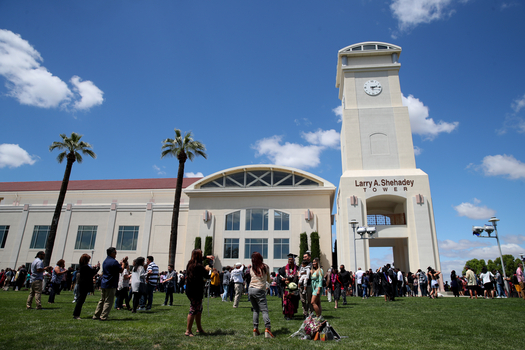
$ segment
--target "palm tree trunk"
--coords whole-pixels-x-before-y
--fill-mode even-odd
[[[52,255],[56,233],[62,208],[65,198],[73,163],[74,163],[76,159],[74,153],[69,153],[67,156],[67,161],[65,173],[63,178],[59,195],[55,210],[50,229],[46,242],[44,264],[44,266],[50,266],[51,255]]]
[[[172,218],[170,239],[169,250],[169,264],[175,265],[175,259],[177,246],[178,232],[178,223],[180,206],[180,202],[182,190],[183,179],[186,156],[179,156],[179,164],[176,187],[174,204]]]

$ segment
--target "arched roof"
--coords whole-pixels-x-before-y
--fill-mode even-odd
[[[360,53],[371,53],[376,51],[383,52],[387,51],[396,52],[401,52],[401,47],[393,44],[382,42],[378,42],[370,41],[368,42],[364,42],[353,44],[342,49],[338,51],[339,55],[351,53],[355,54]]]
[[[318,187],[335,189],[334,185],[326,180],[318,176],[299,169],[288,167],[269,164],[260,164],[258,165],[248,165],[235,167],[223,170],[210,175],[203,178],[189,186],[186,190],[211,189],[243,189],[267,187],[274,188],[279,188],[308,187],[313,188]]]

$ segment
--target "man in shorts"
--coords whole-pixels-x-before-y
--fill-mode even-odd
[[[467,287],[469,291],[470,297],[470,299],[472,299],[474,295],[477,300],[477,284],[476,277],[475,273],[471,270],[469,266],[465,266],[466,271]]]

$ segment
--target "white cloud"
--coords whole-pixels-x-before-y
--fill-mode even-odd
[[[157,172],[158,175],[165,175],[166,173],[163,169],[165,168],[163,165],[162,169],[159,167],[155,165],[153,165],[153,169]]]
[[[387,264],[392,264],[393,260],[394,262],[393,254],[386,254],[386,255],[379,257],[371,258],[371,265],[374,271],[378,268],[379,268],[386,265]]]
[[[464,255],[464,251],[468,251],[475,248],[488,246],[489,242],[480,240],[478,241],[471,241],[466,239],[462,239],[457,242],[448,239],[438,242],[441,256],[450,257],[461,257]]]
[[[422,23],[429,23],[433,21],[450,17],[455,12],[451,7],[453,0],[393,0],[390,7],[394,17],[398,22],[398,26],[401,31],[409,30]]]
[[[470,250],[468,254],[473,258],[489,260],[489,259],[494,260],[499,256],[499,249],[497,245],[490,246],[477,248]],[[519,258],[519,254],[523,252],[523,248],[517,244],[511,243],[509,244],[501,244],[501,250],[503,255],[509,254]]]
[[[507,234],[508,235],[500,236],[502,240],[503,241],[507,243],[511,243],[520,245],[521,244],[525,243],[525,236],[521,235],[517,235]]]
[[[8,167],[11,168],[16,168],[26,164],[33,165],[36,161],[37,156],[31,156],[23,149],[17,144],[0,144],[0,168]]]
[[[90,81],[81,82],[79,77],[75,76],[71,79],[75,93],[70,90],[66,83],[48,71],[45,67],[41,66],[43,59],[38,51],[19,35],[8,30],[0,29],[0,74],[7,80],[6,84],[8,95],[16,99],[22,104],[44,108],[71,107],[75,109],[87,109],[102,103],[102,92]]]
[[[465,202],[457,206],[453,207],[455,209],[459,216],[464,216],[471,219],[479,220],[488,219],[496,214],[496,211],[485,206],[482,207],[477,205],[481,202],[474,198],[474,204]]]
[[[313,123],[307,118],[299,118],[294,120],[294,123],[298,126],[302,124],[306,125],[304,126],[309,126]]]
[[[523,108],[525,107],[525,94],[520,98],[518,98],[513,101],[511,107],[512,105],[513,110],[517,113]]]
[[[282,136],[275,135],[271,137],[258,140],[253,147],[257,152],[256,157],[265,156],[274,164],[299,168],[304,169],[317,167],[320,163],[320,155],[322,151],[328,148],[338,149],[340,146],[340,134],[333,129],[327,130],[318,129],[316,132],[303,132],[302,136],[310,145],[304,145],[286,142],[282,145]]]
[[[340,148],[340,134],[333,129],[327,130],[318,129],[316,132],[312,132],[302,133],[302,137],[311,144],[326,147],[333,148],[337,149]]]
[[[462,239],[457,242],[448,239],[443,241],[438,241],[441,260],[441,271],[446,272],[453,270],[460,274],[466,262],[467,261],[474,258],[479,259],[484,259],[485,261],[494,260],[500,256],[498,247],[495,240],[484,240],[480,239],[472,240]],[[502,240],[504,242],[501,246],[502,254],[510,254],[516,257],[525,250],[519,243],[523,243],[523,239],[518,242],[511,242],[506,240],[507,236],[504,236]]]
[[[516,179],[525,178],[525,164],[520,161],[516,159],[511,155],[508,156],[504,154],[505,155],[486,156],[483,160],[481,167],[485,175],[490,176],[506,176],[510,179]]]
[[[407,96],[409,97],[402,96],[403,105],[408,107],[412,133],[420,135],[427,139],[432,140],[439,134],[444,132],[449,133],[456,129],[459,124],[458,122],[449,123],[441,121],[437,123],[431,118],[429,118],[429,109],[418,99],[411,95]]]
[[[450,277],[449,273],[453,270],[455,271],[457,275],[461,275],[463,269],[467,260],[463,259],[457,259],[453,260],[444,260],[440,261],[441,265],[441,270],[443,277],[444,281],[450,281],[449,277]]]
[[[203,173],[201,172],[194,173],[192,172],[187,172],[186,174],[185,172],[185,177],[190,178],[200,178],[204,177]]]
[[[343,112],[343,110],[342,105],[337,107],[333,109],[332,108],[332,112],[338,117],[338,122],[342,122]]]
[[[271,136],[273,137],[258,140],[253,148],[257,150],[256,156],[265,156],[269,158],[272,163],[276,164],[304,169],[317,167],[320,163],[320,154],[323,148],[322,146],[310,145],[306,146],[287,142],[281,145],[282,137],[280,136]]]
[[[423,151],[423,149],[417,146],[414,146],[414,153],[416,156],[421,154]]]
[[[74,86],[73,90],[80,95],[81,99],[76,101],[73,106],[76,109],[81,110],[85,110],[103,103],[103,92],[90,81],[81,81],[81,77],[76,76],[71,77],[71,82]]]

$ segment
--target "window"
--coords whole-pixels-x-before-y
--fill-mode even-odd
[[[268,259],[268,239],[245,239],[245,259],[250,259],[253,252],[258,252],[262,255],[264,259]]]
[[[4,248],[8,233],[9,229],[9,226],[5,225],[0,225],[0,248]]]
[[[274,259],[287,259],[287,255],[289,254],[289,239],[274,239]]]
[[[93,250],[95,243],[97,231],[97,226],[79,226],[78,229],[76,241],[75,245],[75,249],[80,249]]]
[[[284,187],[315,186],[317,187],[323,184],[292,172],[286,172],[274,170],[244,170],[234,173],[221,175],[221,176],[201,185],[201,188],[239,188],[262,187]]]
[[[275,212],[274,210],[274,230],[289,230],[289,214],[282,212],[276,210]]]
[[[246,230],[268,230],[268,209],[247,209],[246,212]]]
[[[119,230],[118,235],[116,247],[117,250],[136,250],[138,236],[139,226],[119,226]]]
[[[35,225],[31,242],[30,247],[30,249],[41,249],[45,248],[46,243],[48,234],[49,234],[50,226],[48,225]]]
[[[240,211],[237,211],[226,215],[225,230],[240,230]]]
[[[227,259],[238,259],[239,257],[239,239],[230,239],[226,238],[224,242],[224,258]]]

